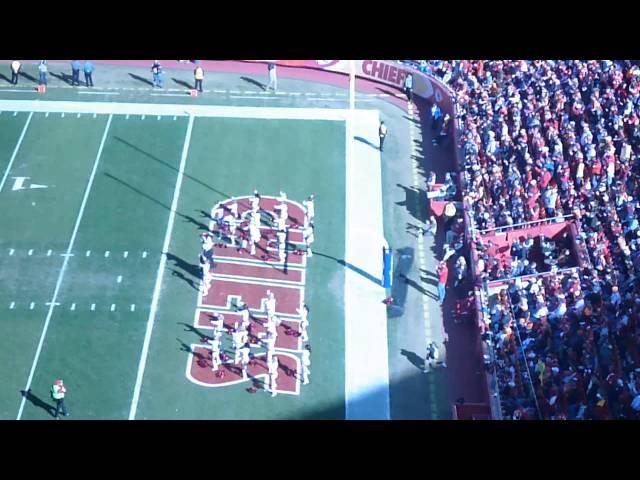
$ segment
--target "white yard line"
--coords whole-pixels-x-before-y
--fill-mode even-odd
[[[79,94],[94,95],[119,95],[119,93],[117,92],[110,92],[92,91],[80,91],[76,92]]]
[[[345,399],[346,419],[390,419],[387,323],[386,307],[382,302],[386,292],[380,283],[376,283],[349,268],[345,268]],[[345,261],[377,278],[382,275],[382,249],[384,242],[382,196],[381,162],[379,149],[354,139],[356,135],[376,143],[379,121],[378,111],[355,111],[353,120],[346,120],[346,172]]]
[[[194,117],[190,115],[185,137],[179,169],[176,181],[172,203],[162,248],[162,253],[159,264],[157,274],[142,350],[129,414],[129,420],[135,419],[148,353],[151,336],[155,320],[167,258],[166,254],[169,249],[174,222],[188,153],[194,121]]]
[[[32,118],[34,112],[30,112],[30,113],[24,126],[15,148],[6,169],[3,177],[0,183],[0,192],[1,192],[12,166],[25,135]]]
[[[112,119],[111,114],[107,121],[103,135],[89,179],[68,246],[64,258],[63,264],[60,270],[43,328],[30,371],[24,391],[29,391],[34,374],[48,329],[49,325],[70,256],[83,215],[97,170]],[[26,399],[24,395],[20,404],[17,420],[20,420],[23,412]]]
[[[45,112],[56,113],[72,113],[130,115],[159,115],[209,117],[275,119],[316,120],[329,120],[344,121],[349,113],[349,109],[325,108],[250,107],[232,106],[179,104],[155,104],[104,102],[39,101],[29,100],[0,100],[0,110],[5,111]],[[360,111],[356,111],[356,116],[360,115]]]

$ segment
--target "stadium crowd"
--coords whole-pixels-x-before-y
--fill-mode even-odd
[[[572,214],[588,253],[582,268],[562,273],[553,268],[529,281],[511,280],[490,304],[491,331],[498,358],[500,392],[506,414],[512,418],[586,419],[597,418],[640,418],[640,281],[636,281],[640,270],[640,226],[639,222],[640,174],[640,67],[632,61],[420,61],[417,67],[440,78],[454,90],[457,102],[463,169],[461,183],[465,199],[471,207],[470,216],[474,228],[487,229]],[[508,271],[500,271],[496,263],[484,262],[482,269],[490,280],[541,272],[525,264],[532,239],[523,239],[523,244],[511,249],[511,256],[523,264],[507,265]],[[568,255],[564,246],[544,255],[549,267],[556,267],[560,257]],[[533,397],[525,385],[533,385]]]

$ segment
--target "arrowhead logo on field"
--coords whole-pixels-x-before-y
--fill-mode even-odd
[[[12,188],[13,191],[28,189],[36,189],[49,188],[45,185],[35,184],[30,184],[29,186],[25,186],[25,181],[31,178],[29,177],[11,177],[14,178],[14,184]]]

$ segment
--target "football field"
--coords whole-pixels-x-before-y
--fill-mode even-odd
[[[66,102],[0,101],[0,224],[0,377],[0,419],[52,419],[49,389],[54,379],[63,378],[68,390],[67,406],[76,419],[344,419],[349,395],[349,349],[363,340],[349,338],[349,321],[345,316],[345,280],[355,273],[345,268],[349,197],[347,157],[361,151],[378,161],[369,168],[380,170],[379,155],[371,146],[356,140],[344,110]],[[289,288],[310,308],[309,343],[313,350],[311,383],[302,386],[298,375],[302,346],[288,326],[280,346],[282,389],[274,399],[262,389],[259,372],[238,380],[230,367],[227,377],[212,376],[206,359],[207,335],[212,332],[199,316],[208,312],[223,312],[233,318],[233,304],[215,305],[200,294],[199,234],[210,227],[212,207],[219,202],[250,196],[256,188],[268,203],[284,190],[294,207],[313,193],[316,199],[314,256],[307,258],[289,252],[286,266],[267,256],[233,258],[235,249],[221,253],[212,290],[216,292],[260,292],[269,288],[285,297]],[[359,127],[368,142],[376,143],[377,112],[360,113]],[[296,312],[282,313],[295,331]],[[260,304],[250,305],[253,317],[260,318]],[[233,350],[228,337],[222,344],[233,359]],[[254,356],[259,364],[262,350],[255,344]],[[376,182],[372,193],[381,195]],[[384,289],[371,286],[376,295]],[[359,275],[357,281],[373,283]],[[291,235],[300,234],[292,224]]]

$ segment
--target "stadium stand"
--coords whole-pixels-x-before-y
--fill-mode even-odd
[[[640,225],[639,221],[640,173],[640,69],[636,61],[518,61],[404,61],[450,85],[455,95],[460,179],[476,289],[480,332],[486,345],[485,363],[494,376],[495,397],[499,399],[502,419],[640,419],[640,284],[637,280],[640,267]]]

